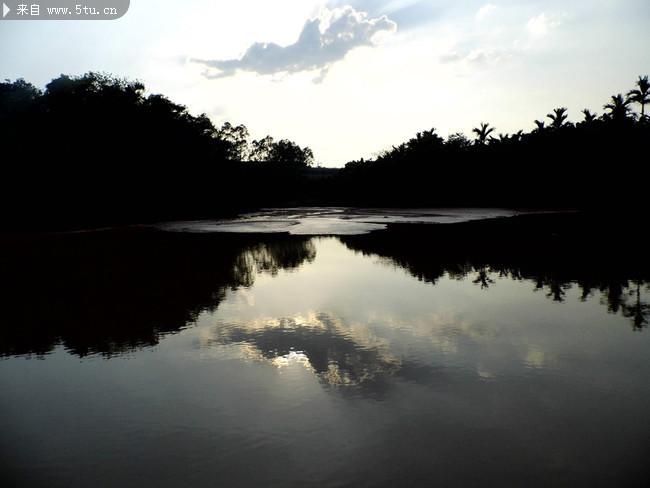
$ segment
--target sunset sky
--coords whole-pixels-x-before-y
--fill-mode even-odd
[[[0,79],[23,78],[41,88],[60,74],[79,75],[92,70],[143,81],[150,93],[162,93],[175,102],[186,105],[194,116],[205,112],[217,126],[226,121],[247,126],[253,140],[269,135],[277,139],[286,138],[313,149],[317,163],[334,168],[406,141],[417,132],[435,127],[443,138],[460,131],[471,137],[471,129],[487,121],[499,132],[531,131],[534,119],[542,119],[555,107],[568,107],[569,120],[580,121],[584,107],[601,114],[611,95],[631,90],[639,75],[650,74],[650,2],[646,0],[509,0],[479,1],[357,0],[318,2],[307,0],[193,0],[179,3],[168,0],[133,0],[126,15],[115,21],[0,21]]]

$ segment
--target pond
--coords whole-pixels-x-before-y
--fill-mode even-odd
[[[588,236],[577,216],[534,215],[442,225],[416,225],[393,220],[382,230],[337,236],[214,232],[205,223],[112,229],[90,232],[3,237],[0,363],[0,485],[10,487],[172,487],[583,486],[644,486],[650,479],[646,456],[650,441],[650,336],[645,328],[650,314],[649,266],[642,250],[625,244],[621,253],[598,227]]]

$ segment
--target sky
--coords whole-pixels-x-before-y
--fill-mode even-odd
[[[601,114],[611,96],[631,90],[639,76],[650,75],[650,2],[646,0],[493,0],[489,1],[415,0],[333,0],[326,2],[303,0],[184,0],[131,0],[128,12],[117,21],[0,21],[0,80],[22,78],[41,88],[61,74],[80,75],[93,70],[143,82],[149,93],[159,93],[188,108],[193,115],[207,114],[217,127],[226,122],[246,125],[252,138],[288,139],[313,150],[317,165],[339,168],[349,161],[370,157],[414,137],[417,132],[434,128],[443,138],[460,131],[472,139],[472,129],[484,121],[495,127],[495,134],[533,130],[535,119],[544,119],[555,107],[568,107],[569,121],[580,121],[584,107]]]

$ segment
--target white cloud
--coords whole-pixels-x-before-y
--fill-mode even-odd
[[[441,56],[440,58],[440,62],[445,63],[459,63],[471,66],[480,66],[493,65],[499,63],[512,57],[511,53],[507,51],[491,50],[474,50],[467,52],[455,52]]]
[[[540,37],[545,36],[560,25],[561,21],[556,18],[550,18],[544,13],[541,14],[532,18],[528,21],[526,25],[526,29],[532,36],[536,37]]]
[[[375,45],[373,40],[379,32],[395,32],[397,25],[385,15],[368,20],[366,13],[357,11],[349,5],[344,7],[331,10],[324,8],[317,17],[306,22],[296,42],[287,46],[281,46],[275,43],[263,43],[257,42],[251,45],[239,59],[212,60],[192,59],[192,62],[202,64],[208,68],[203,75],[211,79],[233,76],[239,71],[248,71],[263,75],[270,74],[289,74],[320,69],[321,73],[315,81],[321,82],[331,64],[344,58],[348,52],[358,47]]]
[[[481,21],[492,13],[498,6],[494,4],[487,4],[480,8],[476,14],[476,19],[477,21]]]

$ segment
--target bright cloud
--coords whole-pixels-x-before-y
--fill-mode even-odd
[[[480,8],[476,14],[476,18],[477,22],[482,20],[488,16],[496,9],[497,9],[497,5],[493,4],[487,4]]]
[[[321,81],[332,63],[342,60],[353,49],[363,46],[375,46],[373,40],[379,32],[395,32],[397,25],[385,15],[368,20],[366,13],[360,12],[349,6],[331,10],[324,8],[319,16],[306,22],[296,42],[285,47],[274,43],[253,43],[239,59],[214,60],[193,59],[190,61],[207,66],[204,76],[211,79],[234,76],[239,71],[248,71],[262,75],[322,70],[316,81]]]
[[[561,21],[555,18],[550,18],[544,13],[532,18],[527,22],[526,27],[527,31],[533,36],[538,37],[544,36],[548,34],[557,27],[561,24]]]

